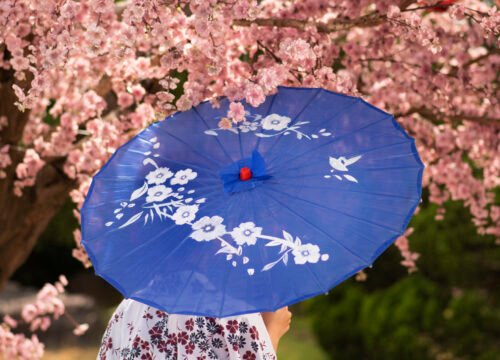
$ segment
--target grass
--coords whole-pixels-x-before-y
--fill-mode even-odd
[[[309,318],[305,317],[294,316],[290,331],[281,339],[278,350],[278,359],[283,360],[301,360],[305,359],[310,360],[327,360],[328,358],[326,354],[319,346],[316,341],[312,332]]]

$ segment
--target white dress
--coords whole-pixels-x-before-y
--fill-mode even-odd
[[[268,333],[260,313],[223,318],[214,318],[195,316],[169,314],[134,300],[126,299],[118,307],[110,320],[102,340],[97,360],[178,360],[209,360],[213,359],[224,360],[240,359],[245,360],[277,360],[276,356]]]

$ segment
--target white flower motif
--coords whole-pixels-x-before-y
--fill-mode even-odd
[[[172,177],[173,174],[168,167],[160,167],[150,172],[146,175],[146,179],[149,184],[153,184],[157,185],[162,184],[169,178]]]
[[[175,222],[178,225],[183,225],[191,222],[195,219],[196,215],[197,212],[199,208],[198,205],[185,205],[187,206],[182,206],[178,208],[172,217],[172,218]]]
[[[146,200],[146,202],[157,202],[162,201],[168,197],[172,194],[172,189],[168,188],[164,185],[157,185],[148,189]]]
[[[266,116],[262,121],[262,128],[265,130],[273,130],[280,131],[286,128],[291,121],[291,118],[283,116],[281,116],[277,114],[273,114]]]
[[[219,216],[211,216],[213,217],[204,216],[199,220],[192,225],[192,229],[195,231],[191,235],[192,238],[197,241],[209,241],[221,236],[226,233],[226,227],[222,224],[223,218]]]
[[[297,247],[292,251],[294,258],[295,264],[301,265],[307,263],[307,262],[312,263],[317,263],[320,258],[320,250],[319,246],[311,244],[305,244]]]
[[[255,122],[250,122],[246,121],[242,123],[237,127],[241,130],[240,131],[244,133],[257,130],[258,126]]]
[[[184,185],[188,183],[189,181],[194,179],[197,177],[197,173],[193,171],[190,169],[187,169],[183,170],[179,170],[171,181],[171,185]]]
[[[235,241],[239,245],[245,245],[243,244],[251,245],[255,245],[257,238],[262,232],[262,228],[257,226],[252,222],[246,222],[241,224],[232,230],[231,234]]]

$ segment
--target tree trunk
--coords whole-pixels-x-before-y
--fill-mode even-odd
[[[74,181],[66,177],[61,169],[65,159],[61,158],[48,161],[38,174],[35,185],[31,187],[23,188],[23,197],[18,197],[13,194],[13,185],[16,178],[15,170],[18,163],[22,161],[25,153],[21,141],[23,132],[29,117],[29,111],[20,112],[14,104],[17,100],[12,88],[13,82],[22,87],[28,86],[30,79],[20,82],[15,80],[11,71],[1,70],[0,75],[0,116],[8,116],[8,126],[0,130],[0,148],[6,145],[10,146],[9,152],[12,162],[5,170],[7,176],[0,180],[0,291],[10,276],[20,267],[30,254],[39,236],[52,218],[62,206],[67,198],[69,192],[75,185]]]
[[[42,169],[38,175],[36,183],[33,187],[25,188],[22,198],[15,196],[12,191],[13,181],[0,181],[0,292],[10,276],[25,262],[35,245],[38,238],[53,217],[67,200],[69,191],[74,187],[74,183],[57,170],[52,165],[48,165]]]

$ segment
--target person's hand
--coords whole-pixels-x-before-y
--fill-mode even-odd
[[[288,307],[284,307],[274,312],[263,312],[262,317],[269,334],[274,348],[276,352],[277,350],[279,341],[284,334],[290,329],[292,314],[288,309]]]

